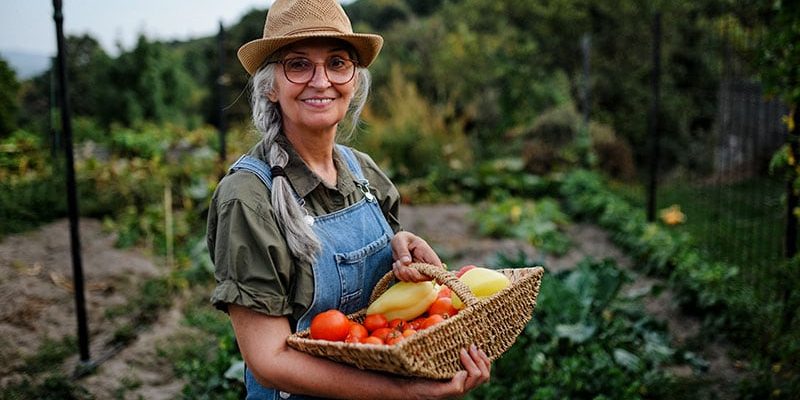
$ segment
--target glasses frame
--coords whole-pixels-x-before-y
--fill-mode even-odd
[[[306,84],[314,79],[317,70],[317,66],[322,66],[326,79],[333,84],[340,85],[346,84],[350,82],[354,79],[359,64],[357,60],[336,56],[331,56],[323,62],[315,62],[305,57],[292,57],[282,60],[276,60],[267,62],[267,64],[281,64],[283,69],[284,75],[289,82],[297,84]],[[352,63],[353,65],[352,72],[348,80],[341,82],[336,82],[331,79],[328,73],[327,62],[334,57],[338,57],[343,61]],[[315,66],[311,75],[307,80],[298,82],[290,78],[286,68],[286,62],[299,59],[304,59]]]

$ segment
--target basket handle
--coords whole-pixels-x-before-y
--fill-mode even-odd
[[[462,301],[467,307],[475,304],[480,300],[472,294],[470,289],[451,272],[441,267],[425,263],[413,263],[408,266],[415,269],[425,275],[432,278],[439,284],[449,287]],[[389,271],[380,279],[373,290],[369,303],[372,303],[389,288],[394,280],[394,276],[393,271]]]

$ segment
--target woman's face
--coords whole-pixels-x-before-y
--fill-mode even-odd
[[[293,45],[282,55],[281,60],[303,57],[316,64],[311,80],[302,84],[290,82],[284,73],[284,66],[279,64],[275,71],[276,84],[274,92],[268,94],[270,100],[280,104],[284,128],[287,134],[315,134],[335,129],[338,123],[344,118],[355,89],[355,77],[347,83],[335,84],[328,79],[325,69],[326,64],[332,57],[351,58],[345,46],[339,41],[327,39],[309,39]]]

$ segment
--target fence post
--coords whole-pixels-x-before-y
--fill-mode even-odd
[[[660,133],[659,124],[660,102],[661,49],[661,14],[658,10],[654,16],[652,28],[653,44],[651,82],[652,98],[651,103],[651,107],[648,120],[648,129],[650,137],[649,180],[647,199],[647,219],[651,222],[655,220],[656,208],[656,203],[657,181],[660,147]]]
[[[71,245],[74,293],[75,298],[80,357],[81,361],[87,363],[90,359],[88,329],[84,293],[84,283],[79,232],[77,192],[76,187],[72,141],[72,133],[67,81],[66,76],[66,63],[67,57],[63,29],[62,0],[53,0],[54,10],[53,17],[55,21],[58,53],[58,78],[61,89],[59,93],[61,109],[61,119],[65,153],[66,157],[66,173]]]

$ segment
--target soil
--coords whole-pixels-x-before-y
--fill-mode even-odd
[[[157,399],[178,398],[184,382],[176,377],[169,362],[159,355],[158,347],[186,333],[187,327],[182,324],[182,302],[179,298],[170,309],[161,313],[156,321],[124,347],[109,345],[119,322],[108,316],[108,311],[127,303],[137,292],[137,285],[144,280],[166,273],[164,263],[141,249],[119,249],[114,246],[116,236],[105,231],[99,221],[82,218],[80,226],[92,360],[97,364],[93,372],[77,380],[94,398]],[[27,360],[39,351],[45,341],[58,341],[67,336],[77,337],[68,221],[60,220],[32,232],[5,237],[0,244],[0,300],[4,305],[0,313],[0,388],[20,381],[23,377],[17,373]],[[513,257],[524,253],[525,259],[546,265],[549,273],[571,268],[586,256],[598,259],[613,258],[620,267],[630,269],[633,262],[610,241],[604,230],[589,224],[575,224],[566,229],[574,245],[566,255],[558,257],[544,253],[523,241],[478,237],[469,217],[470,205],[403,206],[400,218],[405,229],[426,238],[451,268],[465,264],[494,265],[498,252]],[[665,286],[663,282],[633,273],[635,280],[625,289],[629,294],[645,293],[643,299],[646,310],[666,324],[676,347],[684,346],[701,333],[700,322],[684,315],[673,304],[669,290],[654,291],[650,288]],[[718,398],[733,398],[731,389],[743,374],[728,356],[730,347],[723,343],[714,343],[699,354],[711,363],[705,378],[712,384],[709,395]],[[70,375],[80,363],[74,354],[64,364],[64,373]],[[676,366],[672,372],[680,377],[698,373],[687,366]]]

